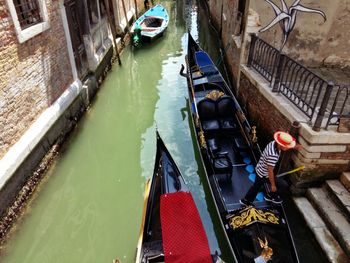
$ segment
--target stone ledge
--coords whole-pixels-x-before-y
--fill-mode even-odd
[[[328,152],[336,152],[345,153],[347,149],[347,146],[343,144],[333,145],[329,144],[321,145],[311,145],[301,136],[299,136],[298,139],[299,142],[307,152],[313,153]]]
[[[332,165],[337,164],[342,165],[346,165],[350,162],[349,161],[348,159],[327,159],[315,158],[317,159],[307,158],[303,157],[300,153],[297,157],[301,162],[301,163],[305,164],[309,164],[318,165],[316,164]],[[293,158],[295,158],[294,155]]]
[[[347,190],[342,184],[339,180],[327,180],[325,183],[326,186],[328,191],[333,198],[344,213],[349,220],[350,218],[350,194]]]
[[[331,200],[330,196],[324,188],[312,188],[307,191],[307,196],[312,204],[316,208],[328,227],[329,227],[331,231],[338,241],[340,245],[346,254],[350,257],[350,224],[344,216],[339,210],[335,203]]]
[[[31,152],[42,139],[48,131],[80,93],[82,88],[80,81],[76,81],[66,90],[54,104],[44,111],[28,130],[25,133],[15,145],[11,147],[4,157],[0,161],[0,191],[2,188],[11,177],[12,175],[29,155]]]
[[[305,158],[316,159],[320,158],[321,157],[321,153],[319,152],[312,152],[306,151],[306,150],[303,144],[301,144],[304,147],[297,153],[299,154]],[[298,142],[300,143],[300,141]]]
[[[254,85],[265,98],[277,109],[292,123],[295,121],[299,121],[301,123],[307,122],[307,118],[297,109],[297,107],[290,103],[288,99],[287,99],[282,95],[277,93],[273,93],[269,86],[269,82],[260,75],[260,74],[249,68],[245,65],[241,65],[241,69],[250,82]]]
[[[303,217],[306,223],[313,233],[316,239],[327,258],[330,262],[339,263],[347,262],[349,260],[337,241],[335,239],[326,226],[324,222],[310,203],[305,197],[300,197],[296,198],[292,198]]]
[[[295,106],[287,99],[283,95],[276,93],[272,92],[268,82],[258,73],[244,65],[240,65],[241,70],[252,84],[257,88],[262,95],[292,123],[295,121],[299,121],[301,125],[300,131],[300,135],[310,144],[350,144],[350,133],[339,133],[334,130],[330,130],[332,127],[328,130],[322,130],[318,132],[314,131],[307,123],[309,120],[307,116],[305,115]]]
[[[339,144],[343,145],[346,144],[350,144],[350,133],[339,133],[334,130],[322,130],[318,132],[314,131],[310,126],[304,123],[301,123],[301,128],[299,132],[301,137],[302,137],[310,144]]]
[[[350,172],[345,172],[341,174],[340,179],[341,182],[348,191],[350,191]]]

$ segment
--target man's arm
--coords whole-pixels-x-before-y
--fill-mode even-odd
[[[275,182],[274,169],[274,167],[273,166],[269,166],[268,164],[268,175],[271,186],[271,190],[272,192],[276,192],[277,190]]]

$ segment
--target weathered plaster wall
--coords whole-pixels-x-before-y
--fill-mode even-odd
[[[350,29],[350,1],[346,0],[335,0],[331,1],[325,0],[303,0],[299,3],[306,7],[322,10],[327,16],[326,23],[319,14],[312,13],[298,12],[295,26],[289,37],[288,41],[284,49],[285,52],[295,59],[307,66],[334,66],[344,68],[350,68],[350,63],[349,38],[347,33]],[[263,0],[250,0],[250,7],[259,14],[262,27],[266,26],[275,16],[274,12],[270,5]],[[259,34],[259,38],[260,36],[278,49],[281,45],[282,30],[278,24],[267,31]],[[285,0],[289,7],[295,0]],[[281,3],[277,0],[273,0],[274,3],[281,7]]]
[[[73,80],[71,67],[68,58],[67,47],[58,6],[59,2],[50,0],[46,1],[49,17],[50,28],[42,33],[32,38],[21,44],[18,41],[11,16],[4,0],[0,0],[0,109],[0,160],[7,151],[23,134],[42,112],[52,104],[64,91]]]
[[[239,68],[241,56],[241,51],[243,39],[243,36],[248,8],[249,1],[229,0],[220,0],[216,1],[210,1],[208,2],[211,15],[211,21],[219,32],[222,42],[222,48],[226,51],[225,62],[229,72],[233,80],[234,86],[236,87],[237,82],[239,74]]]

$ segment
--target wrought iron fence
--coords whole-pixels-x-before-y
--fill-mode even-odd
[[[279,55],[279,51],[275,48],[264,41],[260,39],[255,35],[252,35],[252,40],[249,53],[248,61],[248,65],[254,68],[258,72],[267,80],[271,82],[273,78],[275,67]]]
[[[322,126],[327,129],[329,125],[338,125],[340,117],[350,117],[350,87],[335,85],[326,81],[296,61],[281,53],[276,49],[264,41],[260,39],[255,35],[252,35],[252,39],[248,59],[248,66],[253,68],[262,75],[265,79],[269,81],[273,92],[280,92],[302,112],[309,118],[309,124],[318,132]]]

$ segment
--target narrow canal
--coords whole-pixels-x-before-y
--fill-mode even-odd
[[[171,18],[167,32],[162,38],[137,50],[126,47],[121,56],[123,65],[114,67],[104,82],[91,106],[62,150],[59,157],[45,178],[23,217],[11,233],[11,238],[2,251],[0,262],[13,263],[23,262],[30,263],[69,263],[82,262],[86,263],[109,262],[118,257],[123,263],[133,262],[143,207],[143,194],[145,181],[152,176],[155,152],[155,131],[156,127],[179,166],[198,206],[209,240],[212,252],[218,251],[226,262],[231,262],[220,231],[208,188],[205,181],[202,167],[197,165],[199,161],[198,153],[194,151],[188,116],[186,80],[178,75],[186,53],[187,30],[200,39],[201,44],[213,57],[214,62],[219,59],[216,37],[212,34],[203,10],[199,10],[196,1],[172,0],[161,1],[166,7]],[[300,233],[302,245],[310,240]]]
[[[180,1],[161,1],[166,6],[171,19],[166,34],[155,42],[136,50],[126,47],[122,54],[123,67],[115,66],[106,78],[89,110],[79,123],[36,195],[22,219],[11,234],[11,238],[4,249],[0,261],[8,263],[29,262],[35,263],[74,262],[111,262],[115,258],[119,258],[123,263],[133,262],[143,207],[143,194],[145,181],[152,176],[155,151],[155,128],[157,127],[166,144],[180,168],[193,194],[206,228],[212,250],[221,251],[218,244],[213,223],[209,212],[211,205],[209,194],[199,176],[201,171],[196,162],[188,120],[186,80],[179,75],[179,70],[184,60],[187,42],[187,28],[190,27],[193,34],[198,36],[196,4],[185,4]]]

